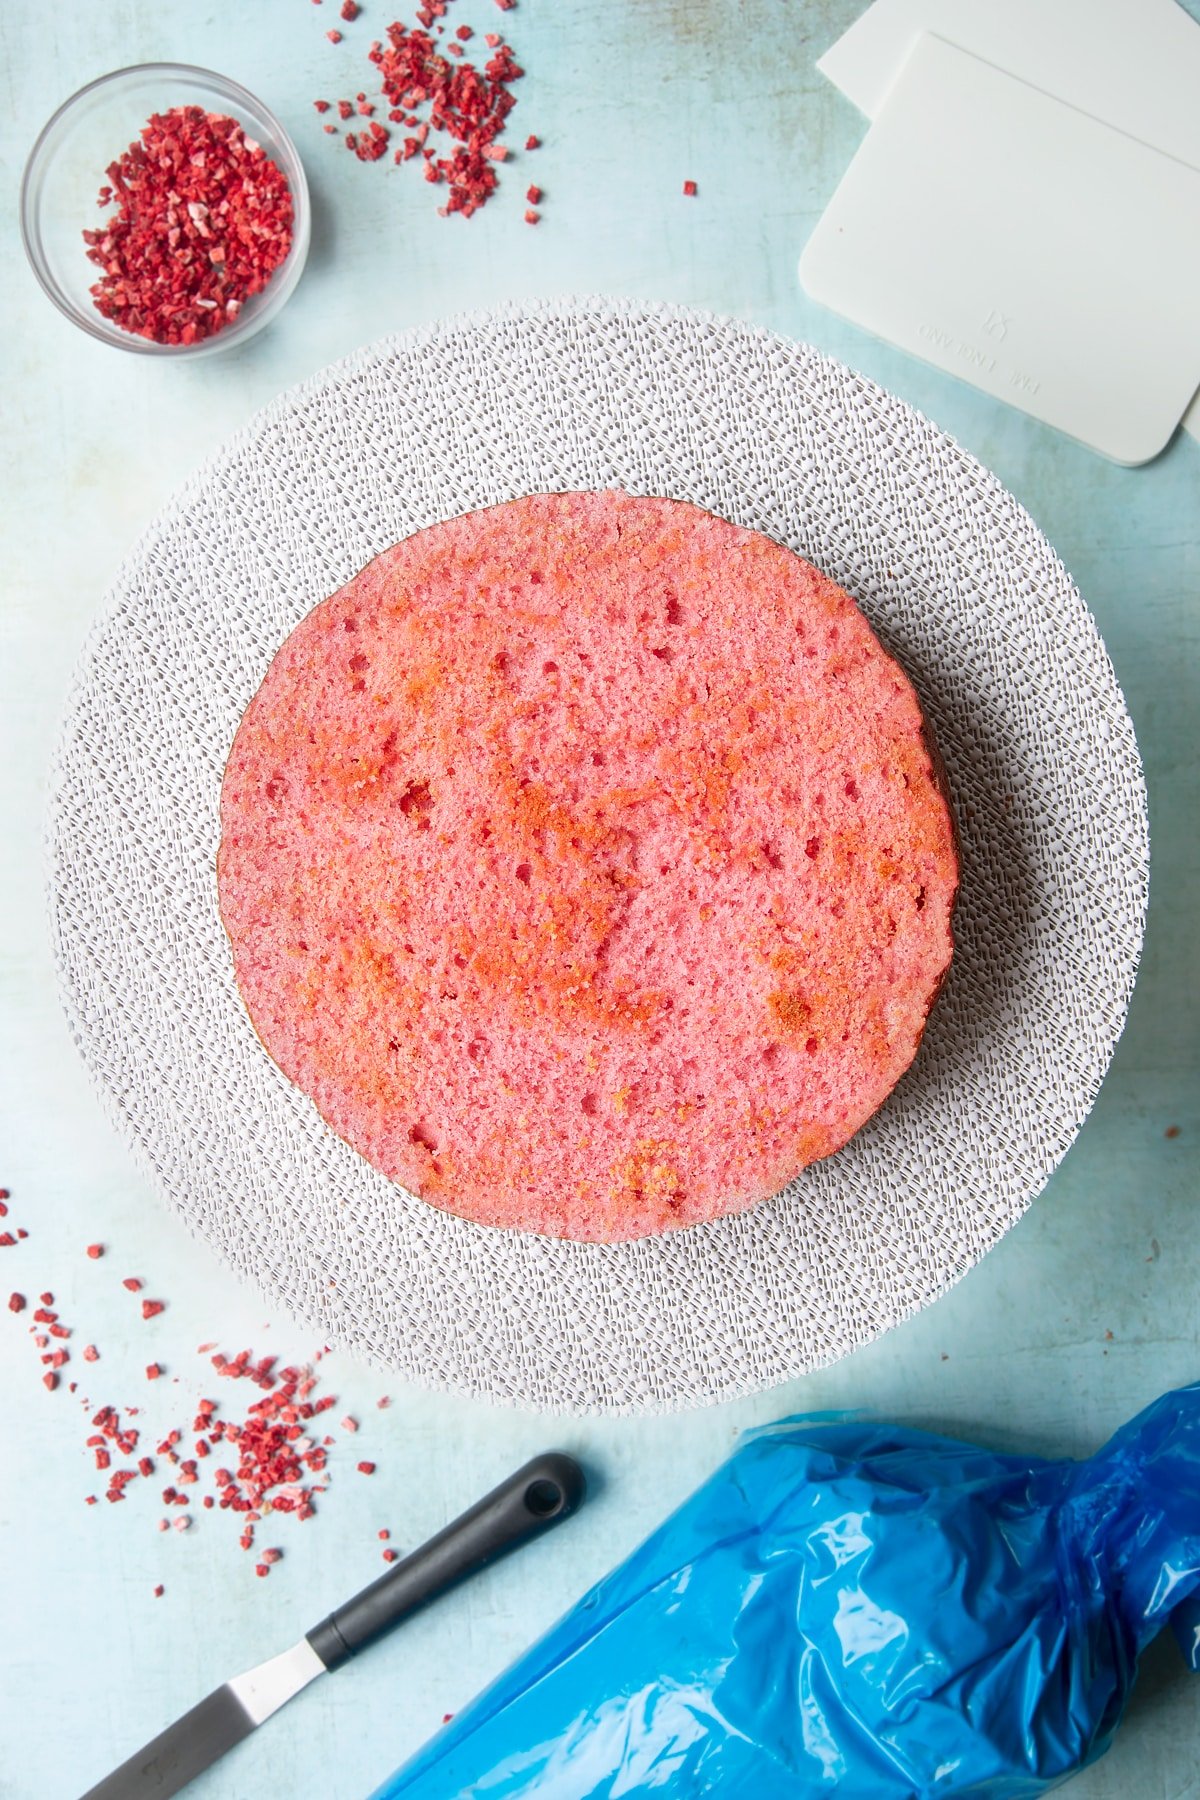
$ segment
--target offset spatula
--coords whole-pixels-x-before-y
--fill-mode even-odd
[[[582,1469],[568,1456],[551,1453],[533,1459],[463,1515],[314,1628],[292,1648],[218,1688],[83,1796],[83,1800],[168,1800],[316,1678],[339,1665],[449,1587],[573,1513],[585,1497]]]

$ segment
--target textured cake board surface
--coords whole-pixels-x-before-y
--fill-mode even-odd
[[[424,1383],[560,1411],[668,1409],[755,1391],[835,1359],[935,1298],[1017,1220],[1067,1149],[1092,1103],[1123,1022],[1142,936],[1147,860],[1145,797],[1132,726],[1092,618],[1043,535],[993,476],[904,404],[815,351],[742,325],[679,309],[584,299],[478,315],[373,345],[273,403],[191,480],[127,558],[81,660],[61,741],[50,826],[53,931],[71,1025],[93,1077],[173,1205],[237,1270],[334,1340]],[[527,492],[608,486],[688,500],[787,544],[849,589],[916,683],[947,765],[964,847],[956,959],[917,1062],[882,1111],[844,1150],[750,1213],[633,1245],[581,1246],[476,1227],[429,1207],[378,1175],[334,1135],[264,1054],[238,997],[214,891],[220,781],[233,732],[278,645],[309,608],[390,544],[426,523]]]

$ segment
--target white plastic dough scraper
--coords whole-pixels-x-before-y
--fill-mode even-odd
[[[874,118],[899,70],[922,32],[930,32],[1160,151],[1200,169],[1200,23],[1176,0],[874,0],[816,65],[870,120]],[[1184,429],[1200,440],[1200,390],[1181,420]]]
[[[889,340],[1124,463],[1144,462],[1163,448],[1200,383],[1200,172],[935,36],[921,36],[878,109],[876,120],[804,251],[800,278],[814,298]]]
[[[875,0],[815,65],[870,119],[875,118],[892,83],[919,37],[928,31],[1160,151],[1200,168],[1200,27],[1175,0]]]

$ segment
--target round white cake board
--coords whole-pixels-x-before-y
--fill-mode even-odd
[[[1145,794],[1134,734],[1098,630],[1046,539],[992,475],[905,404],[815,351],[740,324],[670,307],[578,299],[468,317],[372,345],[274,402],[189,482],[124,563],[77,671],[55,774],[49,828],[53,930],[71,1028],[99,1088],[180,1215],[236,1269],[323,1334],[421,1383],[546,1409],[666,1410],[753,1392],[838,1358],[937,1297],[1006,1232],[1045,1183],[1089,1111],[1123,1023],[1142,938],[1148,858]],[[611,487],[687,500],[790,546],[850,590],[915,682],[947,765],[964,853],[955,960],[916,1063],[878,1115],[838,1155],[804,1172],[782,1196],[739,1216],[623,1246],[580,1245],[477,1227],[428,1206],[379,1175],[335,1135],[264,1054],[237,992],[214,889],[221,777],[238,721],[280,643],[309,609],[389,545],[428,523],[529,492]]]

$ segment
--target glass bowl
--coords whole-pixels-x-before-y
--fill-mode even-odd
[[[244,87],[215,73],[182,64],[152,63],[119,70],[89,83],[59,108],[43,129],[31,151],[22,182],[20,209],[23,243],[37,279],[54,304],[80,328],[99,341],[138,354],[162,357],[198,357],[241,344],[278,314],[300,279],[308,250],[311,208],[304,170],[290,137],[272,113]],[[287,177],[293,200],[293,237],[289,253],[261,291],[246,300],[236,318],[220,331],[191,345],[159,344],[123,329],[98,313],[89,290],[101,273],[87,257],[82,231],[99,225],[113,210],[96,205],[107,167],[135,141],[151,115],[186,104],[234,117]]]

